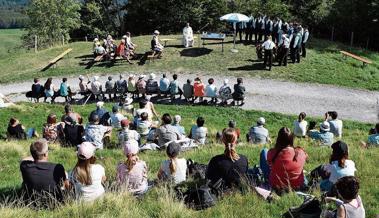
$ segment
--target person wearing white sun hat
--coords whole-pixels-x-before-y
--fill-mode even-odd
[[[155,30],[153,34],[153,37],[151,41],[151,46],[152,52],[153,50],[156,54],[158,58],[161,58],[163,50],[164,50],[164,46],[159,42],[159,38],[158,37],[160,34],[161,33],[157,30]]]
[[[95,164],[96,160],[95,153],[96,147],[92,143],[88,142],[84,142],[78,146],[77,156],[78,160],[77,163],[70,175],[70,180],[74,185],[77,200],[92,201],[102,196],[105,192],[104,188],[102,184],[106,179],[104,167],[99,164]]]
[[[265,118],[261,117],[256,121],[257,125],[251,128],[248,135],[247,136],[249,142],[253,144],[257,144],[262,145],[269,143],[271,143],[271,140],[269,136],[269,131],[265,128],[265,124],[266,124]]]
[[[312,134],[311,137],[313,139],[317,141],[319,141],[321,146],[330,146],[332,145],[334,141],[334,137],[333,133],[330,132],[330,125],[328,121],[323,121],[325,122],[320,123],[320,132],[316,134]]]

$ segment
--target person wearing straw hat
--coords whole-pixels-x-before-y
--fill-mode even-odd
[[[151,41],[151,49],[156,53],[157,57],[157,58],[161,58],[162,57],[162,53],[164,49],[164,46],[159,42],[159,38],[158,37],[160,34],[161,33],[157,30],[155,30],[153,34],[153,37]]]
[[[139,147],[136,141],[129,141],[123,146],[124,154],[127,159],[123,162],[119,163],[116,170],[116,177],[118,185],[125,189],[134,195],[140,195],[144,193],[148,190],[148,168],[145,161],[140,160],[138,156]]]
[[[78,145],[77,157],[78,159],[76,165],[72,171],[70,175],[70,181],[74,184],[75,192],[77,200],[89,201],[93,201],[99,198],[106,192],[102,184],[106,180],[105,171],[104,167],[99,164],[96,164],[96,160],[95,153],[96,147],[92,143],[88,142],[84,142]]]
[[[320,145],[325,146],[330,146],[332,145],[334,140],[334,136],[333,133],[330,132],[330,125],[328,121],[323,121],[325,122],[320,123],[320,132],[316,134],[312,134],[311,137],[313,139],[320,142]]]

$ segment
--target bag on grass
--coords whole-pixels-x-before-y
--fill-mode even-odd
[[[320,201],[318,200],[314,197],[310,197],[305,199],[303,203],[298,207],[291,207],[287,212],[282,215],[283,218],[319,218],[321,214],[322,211]]]
[[[206,174],[207,166],[206,164],[202,164],[195,162],[191,159],[188,159],[187,162],[188,175],[192,177],[193,179],[197,180],[203,180],[206,178]]]
[[[187,192],[184,193],[184,201],[187,206],[196,210],[201,210],[214,206],[217,202],[217,198],[220,196],[221,192],[220,190],[222,185],[222,179],[221,179],[216,183],[211,185],[208,181],[206,184],[199,187],[190,188]]]

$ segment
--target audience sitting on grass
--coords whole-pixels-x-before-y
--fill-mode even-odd
[[[146,139],[152,137],[147,137],[151,134],[152,130],[156,128],[156,127],[153,123],[148,120],[148,115],[146,112],[142,112],[138,119],[137,118],[136,125],[136,129],[137,131],[141,136],[142,137]]]
[[[180,153],[181,148],[179,144],[175,142],[171,142],[167,147],[166,149],[166,153],[169,159],[162,162],[157,176],[160,181],[173,182],[171,183],[178,184],[184,182],[187,178],[187,163],[186,159],[178,157]]]
[[[114,105],[112,108],[112,114],[111,114],[108,122],[112,127],[117,129],[121,128],[121,121],[125,119],[124,115],[120,113],[118,105]]]
[[[64,107],[65,114],[61,116],[61,122],[65,122],[65,121],[67,117],[71,117],[76,123],[82,124],[83,120],[80,114],[77,113],[73,111],[73,109],[71,105],[70,104],[66,104]]]
[[[362,147],[367,148],[371,146],[377,147],[378,145],[379,147],[379,124],[378,122],[375,126],[375,128],[370,129],[369,135],[366,143],[362,141],[361,144]]]
[[[218,183],[220,179],[224,182],[224,188],[240,187],[242,183],[242,179],[245,179],[248,169],[248,160],[246,156],[237,153],[236,148],[238,138],[235,129],[227,128],[223,133],[222,137],[222,141],[225,147],[224,153],[216,156],[211,159],[208,165],[206,173],[206,178],[210,180],[212,184]]]
[[[189,138],[193,139],[197,144],[205,144],[207,141],[208,130],[205,126],[204,128],[205,119],[202,117],[198,117],[196,121],[196,125],[193,125],[191,128]]]
[[[267,154],[267,162],[269,166],[270,171],[268,174],[269,176],[268,180],[271,187],[272,188],[280,193],[282,191],[287,191],[292,189],[297,190],[303,190],[307,186],[307,182],[304,176],[303,170],[306,160],[308,157],[307,153],[300,147],[294,147],[294,136],[291,132],[287,127],[284,127],[279,130],[277,139],[275,145],[275,147],[270,149]]]
[[[320,145],[325,146],[330,146],[332,145],[334,140],[334,136],[330,131],[330,126],[329,122],[325,121],[321,123],[320,124],[320,131],[318,132],[312,132],[310,135],[310,137],[320,143]]]
[[[305,122],[306,114],[305,112],[301,112],[298,117],[298,120],[294,121],[294,131],[293,131],[295,136],[300,137],[305,137],[307,132],[307,127],[308,123],[306,120]]]
[[[43,138],[50,142],[54,143],[55,142],[59,139],[59,134],[61,134],[57,131],[63,131],[62,125],[59,123],[57,123],[57,116],[54,114],[49,114],[47,118],[47,122],[43,125],[42,132],[42,134]]]
[[[185,129],[184,127],[180,125],[181,121],[181,116],[179,115],[175,115],[174,118],[172,125],[173,126],[174,126],[181,135],[185,135]]]
[[[30,144],[30,150],[31,156],[23,159],[20,164],[20,169],[22,177],[22,189],[25,194],[25,199],[27,203],[37,207],[38,208],[46,208],[55,207],[58,202],[63,202],[63,197],[62,190],[69,189],[69,184],[64,167],[60,164],[48,162],[49,157],[48,152],[49,154],[48,142],[44,139],[40,139]]]
[[[78,159],[76,165],[69,176],[70,180],[73,185],[75,192],[77,200],[89,201],[93,201],[101,196],[106,192],[102,184],[106,181],[105,171],[104,167],[99,164],[96,164],[96,160],[95,153],[96,148],[93,143],[88,142],[84,142],[78,145],[77,157]]]
[[[26,131],[26,129],[20,122],[17,118],[11,117],[9,123],[8,122],[7,133],[7,139],[10,140],[20,140],[29,139],[33,137],[38,137],[38,135],[34,128],[28,128]]]
[[[167,113],[161,117],[162,122],[161,126],[155,130],[154,137],[158,141],[158,145],[161,147],[166,147],[166,143],[182,139],[184,137],[178,130],[176,126],[171,125],[172,121],[172,120],[171,116]]]
[[[118,140],[119,144],[121,147],[123,146],[130,141],[136,141],[139,145],[140,139],[141,137],[139,133],[135,130],[130,129],[129,124],[129,120],[125,119],[121,121],[121,125],[122,129],[118,134]]]
[[[262,117],[258,118],[258,119],[256,123],[256,126],[252,127],[251,128],[247,136],[247,141],[253,144],[259,145],[263,145],[269,143],[271,143],[271,140],[269,136],[269,131],[264,127],[266,122],[264,118]]]
[[[341,138],[342,136],[342,132],[343,124],[342,120],[339,120],[338,117],[338,113],[335,111],[330,111],[325,114],[325,120],[329,122],[330,128],[330,132],[333,133],[334,137]]]
[[[131,140],[126,142],[123,146],[124,154],[126,157],[126,161],[119,163],[116,170],[116,176],[118,185],[120,186],[122,190],[125,190],[135,195],[139,195],[145,193],[148,189],[148,171],[147,164],[143,161],[139,159],[138,154],[139,149],[137,141]]]
[[[109,112],[105,109],[104,108],[104,102],[100,101],[96,103],[96,108],[95,110],[91,112],[91,114],[95,114],[97,115],[99,119],[99,123],[103,125],[105,125],[107,124],[110,117]]]
[[[99,118],[98,114],[94,113],[91,113],[88,120],[89,122],[85,128],[84,137],[84,141],[90,142],[94,144],[95,145],[97,149],[103,149],[104,145],[103,141],[105,137],[110,137],[111,131],[112,131],[112,127],[102,126],[104,125],[99,124],[100,119]]]

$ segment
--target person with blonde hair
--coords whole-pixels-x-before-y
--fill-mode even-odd
[[[99,164],[95,164],[96,160],[95,153],[96,148],[93,143],[87,142],[83,142],[79,147],[77,153],[78,160],[76,165],[72,171],[70,177],[71,182],[74,184],[75,191],[77,199],[80,199],[84,201],[92,201],[102,196],[105,191],[102,183],[106,180],[105,171],[104,167]]]
[[[148,169],[146,163],[138,158],[138,153],[139,149],[138,142],[134,140],[130,140],[125,143],[124,148],[124,153],[126,157],[126,161],[120,163],[117,167],[117,172],[116,179],[117,177],[117,182],[120,186],[125,187],[127,191],[135,195],[142,194],[147,191],[148,187],[148,183],[147,178]]]
[[[246,176],[248,169],[248,160],[246,156],[237,153],[236,148],[238,138],[236,130],[232,128],[228,128],[223,132],[222,141],[225,146],[224,153],[216,156],[211,159],[208,165],[206,175],[207,179],[211,180],[211,183],[217,183],[221,178],[224,182],[226,188],[238,187],[241,185],[242,179],[246,178]]]
[[[172,142],[167,146],[166,153],[169,158],[169,160],[167,160],[163,161],[158,173],[158,179],[162,181],[171,181],[175,184],[178,184],[185,181],[186,180],[187,164],[185,159],[183,158],[178,158],[181,149],[180,144],[179,144],[175,142]]]

